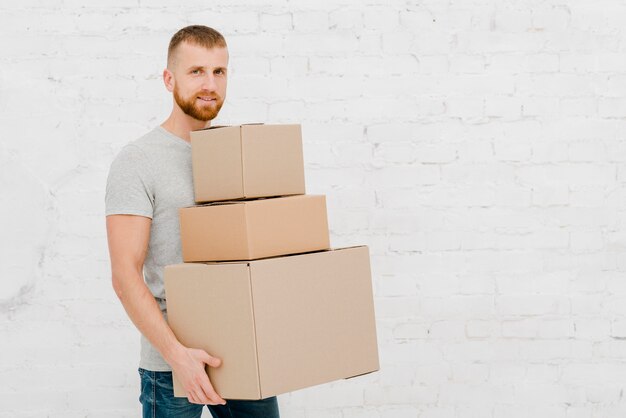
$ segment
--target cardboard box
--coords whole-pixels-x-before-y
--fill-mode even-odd
[[[323,383],[373,372],[379,369],[378,353],[368,247],[362,246],[244,262],[179,264],[165,267],[168,321],[177,338],[186,346],[202,349],[224,361],[219,368],[208,368],[209,377],[218,394],[227,399],[260,399]],[[186,396],[175,378],[174,389],[175,396]]]
[[[195,201],[199,203],[213,201],[300,194],[305,194],[304,168],[300,125],[270,125],[256,124],[211,128],[191,132],[192,160]]]
[[[289,254],[323,250],[330,248],[325,195],[298,195],[286,197],[239,201],[222,202],[184,208],[179,210],[181,233],[182,253],[184,262],[246,260]]]

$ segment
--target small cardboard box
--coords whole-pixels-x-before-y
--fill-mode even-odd
[[[244,260],[321,250],[330,248],[325,195],[297,195],[293,196],[242,201],[217,202],[205,205],[183,208],[179,210],[181,233],[182,253],[184,262]]]
[[[195,199],[197,203],[245,198],[266,197],[299,194],[305,194],[304,170],[301,129],[300,125],[274,125],[253,124],[210,128],[191,132],[192,160]]]
[[[202,349],[224,361],[220,367],[208,369],[209,377],[218,394],[227,399],[260,399],[335,380],[357,376],[379,370],[379,363],[368,247],[361,246],[312,253],[239,262],[219,263],[191,263],[167,266],[164,271],[169,326],[185,346]],[[174,382],[174,396],[186,396],[175,377]]]

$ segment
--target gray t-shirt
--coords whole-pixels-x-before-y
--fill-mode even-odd
[[[121,150],[111,165],[107,183],[105,201],[106,215],[123,214],[144,216],[152,219],[149,242],[144,267],[144,279],[159,305],[164,315],[166,315],[163,269],[165,265],[182,263],[178,208],[194,205],[191,157],[191,148],[189,143],[158,126],[147,134],[128,144]],[[170,367],[155,348],[142,335],[141,346],[140,368],[153,371],[170,371]]]

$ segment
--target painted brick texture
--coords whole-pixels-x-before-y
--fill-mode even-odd
[[[434,1],[198,1],[124,1],[26,0],[0,3],[0,418],[129,418],[138,416],[138,336],[111,288],[103,213],[104,186],[109,163],[121,147],[165,119],[172,102],[160,79],[169,38],[180,27],[195,23],[211,25],[226,35],[231,55],[228,98],[217,123],[302,123],[308,193],[326,194],[333,246],[368,244],[371,249],[381,364],[381,372],[279,396],[283,416],[314,418],[545,418],[624,417],[626,407],[626,4],[616,0]]]

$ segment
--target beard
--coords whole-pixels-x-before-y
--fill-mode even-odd
[[[208,94],[200,92],[191,96],[188,98],[183,98],[175,86],[173,93],[174,99],[183,112],[193,118],[201,121],[205,121],[213,120],[218,114],[223,104],[224,100],[216,94]],[[204,103],[198,96],[208,96],[216,100],[213,102],[208,102]]]

